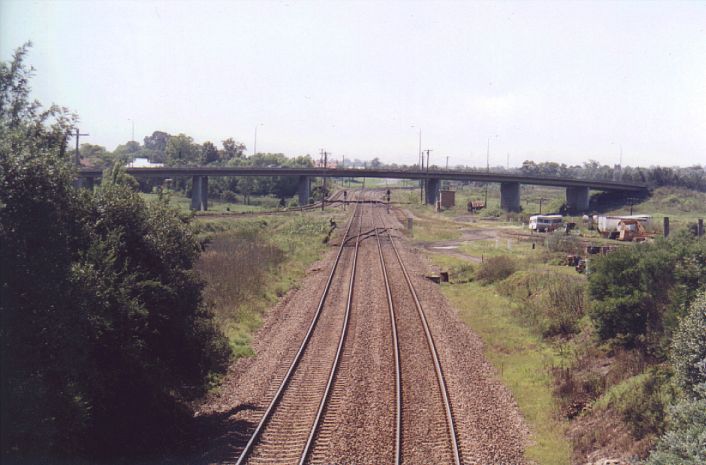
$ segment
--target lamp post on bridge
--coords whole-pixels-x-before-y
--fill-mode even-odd
[[[260,123],[255,126],[254,135],[253,154],[254,156],[257,152],[256,151],[257,135],[258,129],[260,126],[264,126],[264,124]]]

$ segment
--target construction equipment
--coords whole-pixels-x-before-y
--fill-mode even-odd
[[[622,219],[618,224],[618,230],[619,234],[616,240],[627,242],[642,242],[653,238],[654,234],[649,233],[638,219]]]

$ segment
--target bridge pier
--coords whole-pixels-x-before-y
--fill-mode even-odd
[[[192,178],[192,187],[191,210],[206,211],[208,207],[208,177],[204,176],[194,175]]]
[[[567,210],[570,212],[577,212],[582,213],[587,211],[589,207],[589,187],[566,187],[566,200]]]
[[[426,180],[425,195],[425,203],[428,205],[436,205],[439,195],[439,191],[441,180],[437,178],[430,178]]]
[[[300,206],[305,206],[309,204],[310,194],[310,176],[299,176],[298,187],[298,200]]]
[[[513,212],[517,212],[521,210],[520,193],[520,182],[504,182],[500,184],[501,204],[501,208],[506,211]]]

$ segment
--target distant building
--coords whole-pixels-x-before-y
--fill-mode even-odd
[[[164,167],[163,163],[154,163],[150,162],[148,158],[135,157],[132,161],[128,163],[127,167],[132,168],[151,168]]]

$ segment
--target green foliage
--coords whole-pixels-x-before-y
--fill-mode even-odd
[[[476,273],[476,278],[486,284],[490,284],[506,278],[513,274],[517,268],[515,261],[510,256],[503,255],[488,258],[481,266]]]
[[[188,221],[162,201],[146,204],[122,177],[118,165],[95,193],[74,188],[75,172],[70,159],[62,154],[68,119],[62,111],[56,109],[49,127],[47,113],[21,97],[28,94],[23,47],[16,55],[12,64],[2,64],[0,163],[0,351],[2,370],[2,454],[27,457],[123,454],[169,447],[186,428],[191,415],[182,401],[204,391],[211,372],[224,370],[229,354],[226,341],[215,328],[211,314],[201,300],[202,283],[192,269],[201,247]]]
[[[569,254],[580,254],[582,250],[582,244],[580,238],[574,235],[568,235],[563,231],[556,231],[551,234],[549,234],[546,240],[547,248],[552,252],[561,252]]]
[[[579,329],[579,322],[585,312],[585,300],[584,296],[585,282],[583,276],[550,271],[535,270],[533,271],[519,271],[497,285],[498,291],[510,297],[521,304],[517,311],[522,320],[530,327],[545,337],[560,335],[564,336],[577,333]]]
[[[683,235],[670,241],[658,240],[653,243],[621,248],[613,253],[596,259],[592,263],[593,270],[589,278],[589,291],[592,302],[590,313],[601,339],[608,340],[630,347],[640,347],[647,350],[661,352],[664,340],[676,323],[677,317],[706,283],[706,242]]]
[[[692,304],[687,315],[683,318],[673,340],[671,358],[675,373],[675,380],[685,396],[670,409],[667,421],[668,427],[666,432],[660,439],[655,449],[647,461],[647,465],[694,465],[706,463],[706,390],[706,293],[702,293]]]
[[[681,389],[690,397],[696,397],[698,394],[697,390],[699,386],[706,386],[706,370],[703,369],[706,364],[706,291],[693,302],[687,314],[681,321],[672,341],[671,361],[676,374],[676,380]]]
[[[664,430],[666,417],[669,405],[674,397],[674,391],[670,382],[670,375],[668,371],[657,367],[653,367],[640,374],[627,379],[611,388],[600,398],[596,401],[594,408],[599,409],[610,408],[620,414],[635,438],[639,439],[649,435],[659,434]]]

